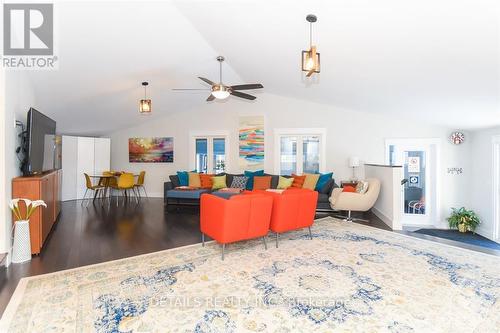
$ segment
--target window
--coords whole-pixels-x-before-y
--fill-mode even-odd
[[[324,129],[277,129],[275,132],[275,146],[280,148],[276,150],[275,171],[282,175],[289,175],[293,173],[299,174],[306,173],[317,173],[324,170],[324,162],[325,156],[323,143],[325,139],[326,133]]]
[[[227,171],[227,162],[226,158],[227,154],[227,148],[228,144],[227,135],[221,134],[219,135],[215,134],[213,135],[191,135],[192,149],[192,156],[194,156],[190,168],[202,173],[221,173]]]

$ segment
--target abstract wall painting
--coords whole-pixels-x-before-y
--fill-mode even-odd
[[[244,170],[249,170],[264,169],[264,116],[241,116],[239,119],[239,167]]]
[[[134,163],[173,163],[174,150],[173,143],[173,137],[155,137],[151,138],[129,138],[129,162]]]

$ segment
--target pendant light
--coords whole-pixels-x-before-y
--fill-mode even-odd
[[[320,73],[320,53],[318,53],[315,45],[312,45],[312,24],[317,21],[317,16],[310,14],[306,16],[306,21],[310,23],[310,48],[306,51],[302,50],[302,71],[307,72],[306,77],[310,77],[314,73]]]
[[[142,86],[144,87],[144,99],[142,99],[140,100],[139,111],[141,115],[150,115],[152,111],[151,99],[147,99],[146,91],[148,84],[148,82],[142,82]]]

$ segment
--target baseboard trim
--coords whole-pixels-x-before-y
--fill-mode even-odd
[[[387,216],[385,214],[375,207],[374,207],[371,209],[374,214],[380,219],[388,226],[392,229],[390,230],[395,230],[393,227],[393,220]]]

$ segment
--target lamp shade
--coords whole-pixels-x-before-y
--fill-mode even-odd
[[[359,167],[360,165],[359,157],[353,156],[349,158],[349,167],[353,168],[355,167]]]

